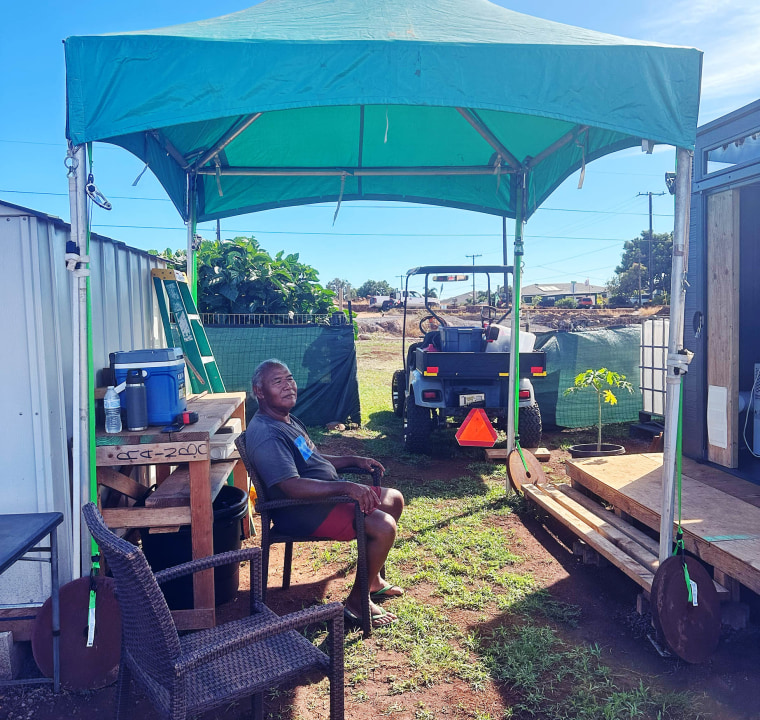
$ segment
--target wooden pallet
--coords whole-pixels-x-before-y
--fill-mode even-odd
[[[659,566],[657,542],[645,533],[632,526],[614,514],[567,484],[554,485],[547,483],[540,485],[525,484],[522,488],[524,495],[551,515],[607,560],[620,569],[648,594],[651,590],[655,572]],[[729,593],[725,587],[715,583],[720,599],[729,599]]]

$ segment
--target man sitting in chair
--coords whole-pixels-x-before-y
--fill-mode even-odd
[[[297,386],[288,366],[275,359],[262,362],[255,370],[252,381],[252,388],[260,406],[246,430],[247,452],[261,479],[271,493],[271,499],[285,498],[314,500],[314,505],[282,509],[274,518],[275,528],[284,533],[331,538],[335,540],[349,540],[357,537],[354,525],[355,506],[349,503],[321,504],[320,499],[344,495],[356,500],[365,515],[365,529],[367,540],[367,563],[371,598],[400,596],[403,590],[386,582],[380,573],[396,536],[396,525],[404,506],[404,499],[400,492],[392,488],[374,487],[342,480],[337,471],[350,466],[384,472],[383,466],[377,461],[367,457],[322,455],[308,436],[305,426],[290,413],[297,400]],[[345,602],[346,618],[355,621],[360,621],[361,605],[359,583],[355,582]],[[373,627],[385,626],[398,618],[370,601]]]

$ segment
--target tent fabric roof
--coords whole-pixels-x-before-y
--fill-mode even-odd
[[[74,144],[98,140],[121,145],[147,162],[187,220],[187,171],[196,175],[198,221],[274,207],[342,199],[391,199],[455,206],[514,217],[516,210],[516,170],[528,171],[527,216],[574,170],[602,155],[649,140],[690,148],[695,142],[702,54],[696,50],[635,41],[522,15],[481,0],[268,0],[251,8],[215,19],[154,30],[67,38],[65,45],[67,76],[67,135]],[[207,156],[220,140],[240,131],[220,152]]]

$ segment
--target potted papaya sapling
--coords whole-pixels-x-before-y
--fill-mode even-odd
[[[570,446],[569,451],[573,457],[591,457],[624,454],[625,448],[621,445],[606,443],[602,443],[602,411],[604,403],[615,406],[618,401],[613,389],[633,393],[633,386],[626,380],[626,376],[603,367],[597,370],[589,369],[580,373],[575,377],[573,386],[566,389],[564,395],[569,395],[581,391],[595,391],[598,409],[597,442]]]

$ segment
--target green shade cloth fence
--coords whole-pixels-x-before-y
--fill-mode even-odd
[[[246,327],[237,328],[205,326],[227,391],[248,391],[247,415],[252,415],[257,404],[250,394],[252,375],[257,365],[264,360],[275,358],[285,362],[291,370],[299,388],[298,401],[293,413],[307,425],[318,426],[334,421],[360,423],[360,407],[353,328],[349,325],[336,327],[309,326],[305,327],[284,326]]]
[[[563,392],[573,385],[575,376],[586,370],[604,367],[624,375],[633,386],[633,393],[612,389],[619,402],[615,405],[603,404],[603,423],[631,422],[638,420],[638,413],[642,408],[642,398],[640,390],[640,352],[641,330],[639,325],[625,328],[610,329],[582,332],[559,332],[537,333],[536,348],[546,352],[547,377],[533,380],[537,402],[540,407],[544,424],[569,428],[590,427],[598,422],[598,410],[595,393],[591,390],[583,390],[565,397]]]

